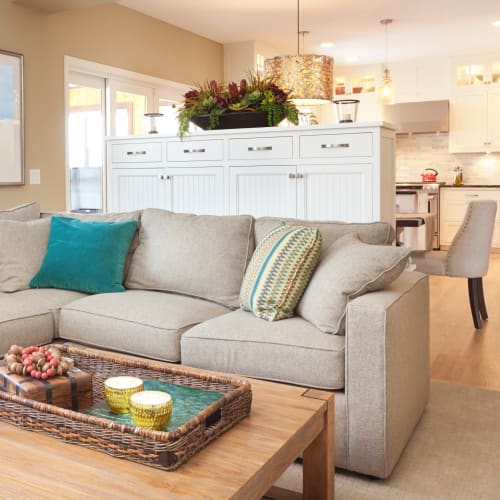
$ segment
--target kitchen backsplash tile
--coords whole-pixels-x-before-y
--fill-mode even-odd
[[[487,155],[483,153],[453,154],[449,153],[449,139],[448,134],[416,134],[411,136],[405,135],[398,135],[396,149],[396,180],[400,182],[420,181],[422,171],[427,168],[433,168],[439,172],[438,181],[443,181],[449,184],[453,183],[454,176],[453,171],[458,165],[463,167],[463,178],[465,184],[489,184],[500,185],[500,154],[493,154]]]

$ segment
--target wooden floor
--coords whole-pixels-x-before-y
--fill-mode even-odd
[[[436,276],[430,276],[431,352],[431,378],[451,382],[500,390],[500,254],[491,254],[489,273],[483,280],[486,305],[489,317],[481,330],[475,331],[468,301],[467,279]]]

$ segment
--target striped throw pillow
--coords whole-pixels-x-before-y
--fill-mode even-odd
[[[243,310],[249,311],[258,317],[270,321],[275,321],[291,317],[307,285],[318,262],[321,245],[321,235],[318,229],[300,226],[280,225],[269,232],[260,243],[254,252],[245,274],[240,293],[240,305]]]

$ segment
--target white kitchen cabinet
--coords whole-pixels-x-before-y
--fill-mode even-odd
[[[229,172],[230,184],[229,188],[230,200],[230,214],[234,215],[247,214],[257,217],[268,216],[297,218],[297,209],[296,166],[285,165],[275,166],[269,165],[267,166],[229,166]]]
[[[166,208],[166,203],[164,182],[165,172],[165,168],[111,168],[108,173],[108,209],[112,212],[117,212],[132,211],[144,208],[146,206],[152,208]]]
[[[209,215],[223,215],[224,211],[224,196],[223,167],[206,166],[208,167],[189,168],[169,167],[167,168],[164,182],[166,191],[165,202],[165,208],[172,211],[177,212],[191,213]]]
[[[485,152],[500,151],[500,56],[496,59],[486,59],[475,62],[458,63],[454,67],[454,80],[450,110],[450,152],[454,153],[467,152]]]
[[[500,204],[500,188],[478,188],[456,187],[446,187],[440,189],[440,239],[441,245],[446,247],[451,244],[458,229],[462,223],[469,203],[476,200],[493,200]],[[493,233],[492,247],[500,248],[500,206],[497,211],[494,234]]]
[[[201,214],[250,214],[256,216],[296,217],[308,219],[362,222],[384,220],[394,224],[394,207],[395,133],[381,122],[344,124],[340,125],[221,130],[190,134],[182,141],[176,136],[110,138],[107,142],[107,162],[108,211],[123,211],[154,207]]]
[[[369,164],[349,164],[347,165],[303,165],[297,173],[297,214],[299,218],[314,220],[334,220],[364,222],[373,221],[372,199],[373,195],[371,190],[373,165]]]

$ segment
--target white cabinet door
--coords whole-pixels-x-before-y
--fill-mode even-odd
[[[450,152],[481,152],[485,150],[485,142],[487,138],[487,117],[488,109],[487,86],[483,85],[475,85],[456,90],[450,106]]]
[[[488,139],[489,145],[487,145],[487,150],[496,151],[500,151],[500,84],[490,84],[488,87]]]
[[[296,166],[283,165],[279,166],[246,166],[240,167],[230,166],[230,213],[234,215],[243,214],[249,214],[255,217],[269,216],[280,217],[297,217],[297,191]]]
[[[166,170],[165,182],[166,188],[166,209],[176,212],[192,213],[202,215],[223,215],[224,211],[224,194],[223,167],[176,168],[168,167]]]
[[[354,222],[368,222],[373,220],[372,175],[373,166],[369,164],[351,164],[347,165],[308,165],[300,167],[297,175],[298,189],[298,217],[313,220],[334,220]]]
[[[108,200],[108,211],[115,212],[130,211],[147,208],[165,208],[165,183],[164,179],[165,169],[161,168],[139,168],[135,169],[125,168],[116,168],[111,169],[110,180],[110,196]]]

